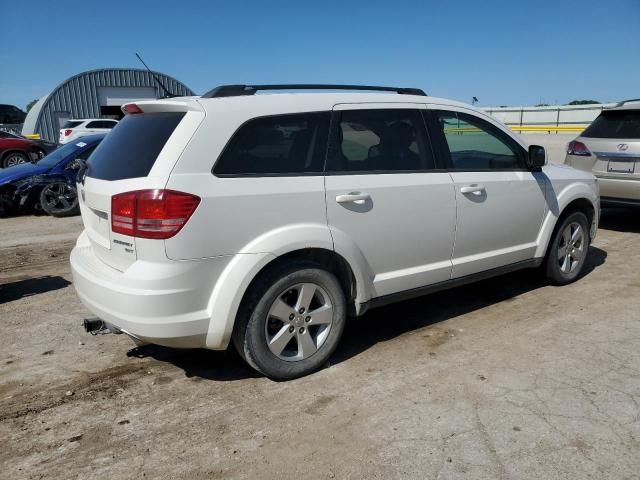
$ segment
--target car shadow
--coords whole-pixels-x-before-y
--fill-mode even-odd
[[[624,208],[612,207],[610,208],[603,208],[601,212],[601,216],[599,224],[599,228],[619,232],[640,233],[640,207],[634,207]]]
[[[408,332],[445,321],[458,316],[502,302],[509,301],[522,294],[549,285],[540,271],[528,269],[463,286],[372,310],[361,317],[349,320],[339,347],[330,360],[330,364],[336,364],[347,360],[365,351],[380,342],[391,340]],[[243,361],[232,346],[223,352],[200,349],[195,350],[175,349],[149,345],[135,348],[127,355],[140,358],[151,357],[162,362],[168,362],[184,370],[186,376],[219,381],[230,381],[261,376]],[[587,262],[582,273],[581,278],[605,263],[607,253],[591,245]],[[368,324],[362,328],[364,322]]]
[[[60,276],[44,276],[42,277],[24,279],[0,285],[0,304],[43,293],[64,288],[72,283]]]

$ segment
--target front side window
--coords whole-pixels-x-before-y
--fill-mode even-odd
[[[434,158],[427,140],[423,119],[419,110],[400,109],[340,111],[340,120],[337,131],[337,136],[329,164],[329,170],[336,172],[370,172],[421,171],[435,169]]]
[[[321,173],[324,166],[330,117],[327,111],[317,113],[289,114],[255,118],[245,123],[234,135],[214,166],[213,173],[217,175],[291,175]]]
[[[450,111],[439,111],[436,116],[450,153],[450,167],[454,170],[516,170],[524,168],[524,161],[518,145],[505,134],[489,123],[477,117],[462,113]]]

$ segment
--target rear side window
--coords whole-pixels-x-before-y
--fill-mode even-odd
[[[213,169],[214,175],[290,175],[320,173],[323,171],[327,143],[330,115],[327,111],[318,113],[290,114],[256,118],[249,121],[239,128],[227,145]]]
[[[161,113],[145,113],[125,116],[100,144],[91,157],[88,162],[87,176],[103,180],[120,180],[147,176],[168,139],[184,116],[182,112],[163,112]]]
[[[82,124],[84,122],[80,121],[67,121],[63,126],[62,128],[67,129],[71,129],[76,127]]]
[[[427,138],[423,119],[419,110],[401,109],[364,110],[342,111],[337,131],[337,137],[330,161],[329,170],[336,172],[402,172],[431,170],[435,168],[433,155]]]
[[[608,138],[631,139],[640,139],[640,111],[629,110],[629,111],[622,110],[616,111],[603,111],[580,136],[591,138]]]

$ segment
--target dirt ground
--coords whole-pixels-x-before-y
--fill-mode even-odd
[[[302,379],[278,383],[255,375],[234,352],[181,351],[150,347],[131,351],[133,345],[124,335],[89,336],[82,331],[81,321],[91,315],[79,302],[72,287],[67,255],[81,227],[79,218],[24,217],[0,220],[0,477],[10,479],[128,479],[155,478],[178,479],[392,478],[539,479],[639,479],[640,475],[640,220],[637,211],[613,210],[603,212],[601,229],[591,251],[586,275],[575,284],[559,288],[546,285],[533,271],[521,272],[380,309],[350,323],[343,342],[328,368]]]

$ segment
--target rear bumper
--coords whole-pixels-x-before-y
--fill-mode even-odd
[[[170,347],[189,348],[204,347],[211,320],[208,307],[214,284],[231,257],[219,257],[194,261],[176,261],[166,260],[161,263],[138,260],[122,272],[112,268],[96,257],[84,232],[71,253],[70,260],[74,286],[81,301],[94,315],[141,341]],[[209,345],[208,348],[225,348],[226,345]]]
[[[600,190],[600,194],[603,204],[607,203],[611,203],[616,200],[640,203],[640,178],[632,178],[626,179],[622,178],[618,179],[598,177],[598,181]]]

